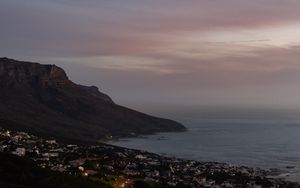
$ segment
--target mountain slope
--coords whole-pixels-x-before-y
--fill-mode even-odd
[[[0,58],[0,127],[28,131],[42,136],[53,137],[66,141],[94,141],[107,138],[111,136],[116,137],[123,137],[130,136],[134,134],[149,134],[164,131],[181,131],[185,130],[184,126],[176,122],[170,120],[153,117],[115,104],[110,97],[100,92],[96,86],[89,87],[76,84],[69,80],[64,70],[54,65],[42,65],[37,63],[23,62],[5,58]]]

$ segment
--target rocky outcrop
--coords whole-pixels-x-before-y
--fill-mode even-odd
[[[2,78],[0,82],[3,84],[4,80],[12,84],[25,84],[38,85],[44,87],[53,86],[57,85],[70,83],[70,82],[65,72],[60,68],[54,65],[46,65],[42,66],[37,63],[28,63],[18,62],[11,59],[5,58],[0,58],[0,77]]]
[[[63,140],[78,141],[94,141],[111,137],[123,137],[140,134],[149,134],[161,131],[182,131],[186,129],[179,123],[169,120],[150,116],[115,104],[109,96],[99,91],[98,87],[92,86],[84,86],[76,84],[69,80],[64,70],[54,65],[42,65],[38,63],[23,62],[5,58],[0,58],[0,126],[11,129],[24,130],[44,136],[53,137]]]

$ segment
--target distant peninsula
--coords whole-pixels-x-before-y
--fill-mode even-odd
[[[1,127],[13,130],[28,132],[48,138],[55,138],[62,141],[71,142],[95,142],[112,138],[129,137],[144,134],[151,134],[159,132],[169,132],[184,131],[187,129],[181,124],[171,120],[155,117],[115,104],[109,96],[99,91],[96,86],[85,86],[74,83],[69,79],[63,69],[55,65],[44,65],[37,63],[19,61],[7,58],[0,58],[0,121]]]

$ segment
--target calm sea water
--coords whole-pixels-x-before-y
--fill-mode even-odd
[[[211,110],[206,110],[180,111],[163,114],[166,116],[182,122],[188,128],[188,132],[176,133],[161,133],[154,135],[144,137],[119,140],[113,144],[130,148],[140,149],[165,155],[195,160],[224,162],[236,165],[245,165],[253,167],[270,168],[278,168],[288,172],[290,174],[287,179],[300,182],[300,111],[274,110]]]

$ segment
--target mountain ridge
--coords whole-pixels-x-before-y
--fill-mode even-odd
[[[96,86],[85,86],[77,84],[71,81],[63,69],[55,65],[44,65],[37,63],[19,61],[7,58],[0,58],[0,125],[4,128],[14,128],[20,130],[29,131],[36,134],[44,136],[53,137],[63,140],[94,141],[115,137],[128,137],[141,134],[150,134],[158,132],[171,131],[184,131],[186,127],[174,121],[155,117],[115,104],[113,100],[106,94],[102,93]]]

